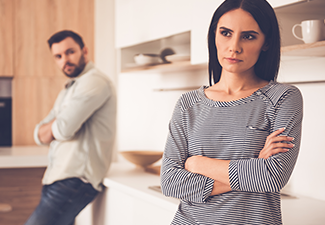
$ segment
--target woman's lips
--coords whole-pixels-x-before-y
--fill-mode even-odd
[[[242,60],[234,58],[226,58],[227,61],[231,63],[237,63],[242,61]]]

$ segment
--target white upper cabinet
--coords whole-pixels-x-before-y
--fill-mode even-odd
[[[208,51],[207,38],[209,26],[213,15],[218,6],[224,1],[222,0],[194,0],[193,5],[191,21],[192,26],[191,33],[191,64],[200,64],[208,62]]]
[[[268,0],[268,1],[273,8],[284,6],[295,3],[301,2],[305,2],[308,0]]]
[[[116,10],[115,20],[116,26],[116,47],[120,49],[120,67],[121,71],[128,71],[134,67],[134,55],[140,53],[158,53],[166,47],[173,48],[177,54],[190,54],[191,62],[187,61],[185,66],[191,65],[194,68],[201,66],[205,68],[208,61],[208,45],[207,41],[208,29],[215,10],[222,4],[223,0],[116,0],[115,4]],[[294,25],[298,24],[307,19],[325,19],[325,13],[324,15],[325,0],[269,0],[269,2],[275,9],[281,30],[282,46],[291,46],[303,43],[294,37],[291,30]],[[324,44],[319,42],[316,49],[322,53]],[[297,48],[312,48],[312,55],[315,51],[315,46],[308,47],[304,46]],[[285,51],[287,55],[293,50],[286,48]],[[162,65],[161,69],[166,68],[170,65]],[[296,54],[295,50],[292,54]]]
[[[158,39],[191,30],[191,19],[192,0],[124,0],[115,0],[116,13],[115,17],[116,21],[116,48],[122,48]]]

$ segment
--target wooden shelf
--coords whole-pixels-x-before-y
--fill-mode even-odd
[[[323,57],[325,56],[325,41],[319,41],[319,42],[307,44],[303,44],[288,46],[282,47],[281,50],[283,56],[300,56],[304,57],[308,56]]]
[[[142,66],[129,68],[123,69],[122,68],[121,73],[125,73],[142,72],[148,71],[153,72],[153,71],[166,72],[185,71],[190,71],[194,70],[207,69],[207,64],[202,64],[192,65],[190,61],[181,61],[172,63],[166,64],[161,64],[150,66]]]
[[[180,61],[168,64],[161,64],[150,66],[141,66],[122,69],[120,73],[125,73],[144,72],[148,71],[152,72],[156,71],[163,72],[188,71],[206,69],[207,69],[207,64],[202,64],[192,65],[190,61]],[[310,56],[319,57],[325,57],[325,41],[322,41],[314,43],[308,44],[303,44],[287,46],[281,48],[281,52],[283,56],[310,57]]]

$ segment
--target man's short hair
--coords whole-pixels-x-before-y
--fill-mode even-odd
[[[58,43],[67,38],[67,37],[71,37],[80,47],[82,50],[84,46],[84,43],[81,36],[78,34],[70,30],[62,30],[64,31],[60,31],[52,35],[48,40],[49,47],[51,50],[51,48],[54,43]]]

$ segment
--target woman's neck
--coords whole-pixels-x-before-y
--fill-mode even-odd
[[[222,72],[219,82],[215,84],[206,90],[206,96],[212,100],[223,101],[230,101],[240,99],[249,96],[257,90],[263,87],[268,84],[268,81],[262,79],[258,77],[253,73],[247,74],[237,74],[225,72]]]
[[[242,91],[245,91],[257,88],[257,89],[262,87],[266,85],[268,82],[262,79],[257,76],[256,75],[253,70],[248,71],[245,73],[241,73],[239,74],[235,73],[231,73],[223,70],[221,74],[219,82],[216,85],[218,89],[230,94]]]

